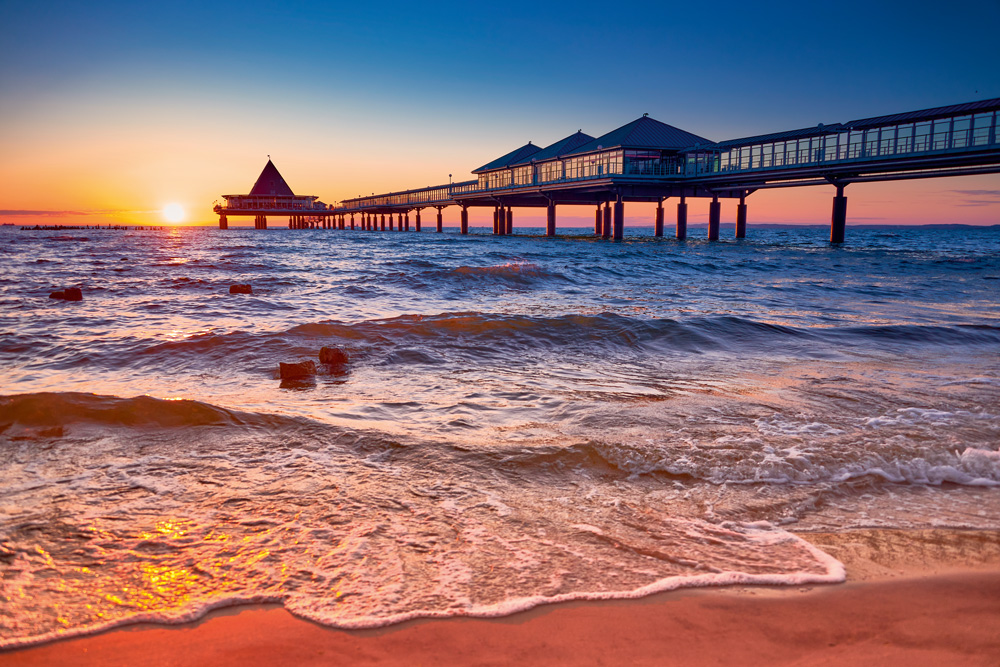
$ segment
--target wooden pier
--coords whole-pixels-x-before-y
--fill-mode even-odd
[[[442,210],[452,206],[460,207],[460,232],[467,235],[469,207],[493,207],[494,235],[512,234],[514,207],[546,208],[546,236],[556,236],[557,205],[590,205],[595,207],[595,236],[620,240],[624,233],[624,207],[627,202],[655,202],[654,234],[664,236],[664,201],[677,198],[675,236],[682,240],[687,234],[688,199],[709,199],[708,240],[719,239],[722,199],[738,199],[735,233],[738,239],[746,235],[748,216],[746,198],[759,189],[826,185],[834,188],[829,241],[844,242],[847,217],[846,187],[853,183],[1000,173],[1000,138],[998,134],[999,98],[717,142],[644,116],[596,138],[579,132],[543,148],[528,143],[474,170],[475,180],[343,200],[338,206],[324,205],[317,197],[295,197],[270,160],[250,195],[226,195],[227,206],[215,206],[223,229],[230,215],[255,215],[258,228],[267,229],[267,216],[288,216],[290,228],[360,229],[370,231],[411,231],[410,216],[414,214],[414,231],[422,231],[421,210],[435,209],[436,232],[442,232]]]

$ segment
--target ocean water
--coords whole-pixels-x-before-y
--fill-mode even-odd
[[[831,248],[822,230],[752,228],[744,241],[653,239],[649,230],[632,230],[623,242],[600,241],[583,229],[552,240],[526,229],[511,237],[459,234],[180,228],[157,231],[0,231],[0,647],[12,647],[136,622],[192,620],[213,608],[249,602],[279,602],[299,616],[340,628],[375,627],[414,617],[505,614],[549,601],[636,596],[685,586],[841,581],[844,568],[798,534],[864,528],[1000,528],[1000,228],[848,228],[848,244]],[[281,381],[278,363],[316,360],[319,374],[305,381]],[[330,367],[317,364],[321,346],[343,349],[350,362]],[[48,299],[51,290],[80,286],[82,302]],[[227,293],[234,283],[252,283],[253,295]]]

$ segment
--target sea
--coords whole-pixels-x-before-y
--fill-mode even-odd
[[[636,597],[677,588],[734,584],[801,585],[844,581],[844,566],[805,538],[860,529],[1000,529],[1000,227],[848,227],[847,244],[831,246],[824,228],[751,228],[747,239],[708,242],[702,228],[684,242],[629,227],[623,242],[600,240],[587,229],[561,229],[557,239],[527,227],[502,238],[478,228],[472,234],[231,228],[0,230],[0,647],[12,648],[139,622],[190,622],[219,607],[275,602],[301,618],[338,628],[373,628],[415,618],[504,615],[555,601]],[[282,380],[279,363],[315,362],[316,375]],[[345,353],[345,363],[320,364],[324,346]],[[82,302],[49,298],[68,286],[82,289]],[[234,284],[251,284],[252,294],[230,294]]]

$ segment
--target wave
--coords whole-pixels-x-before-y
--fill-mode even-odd
[[[695,318],[685,320],[636,318],[610,313],[540,317],[472,312],[449,312],[433,315],[411,315],[354,322],[327,320],[296,325],[282,331],[258,332],[241,331],[200,333],[175,341],[124,340],[119,348],[106,346],[87,352],[87,362],[110,368],[144,368],[151,365],[176,370],[206,362],[223,363],[239,357],[245,367],[261,372],[292,357],[315,357],[321,346],[342,346],[352,359],[381,358],[407,348],[424,353],[396,355],[401,363],[418,363],[430,358],[447,358],[449,354],[518,357],[538,352],[586,354],[647,354],[658,358],[717,353],[790,356],[811,359],[891,347],[906,352],[929,346],[950,348],[1000,346],[1000,327],[963,325],[949,327],[908,325],[838,328],[801,328],[730,316]],[[52,344],[37,336],[0,346],[0,355],[14,356]],[[79,365],[80,349],[48,351],[46,367],[68,364]]]
[[[174,428],[198,426],[219,426],[278,425],[282,418],[234,411],[198,401],[185,399],[159,399],[148,396],[128,398],[73,392],[41,392],[15,395],[0,396],[0,434],[14,426],[36,429],[55,429],[76,424],[93,424],[105,426]]]
[[[380,284],[388,283],[418,289],[435,289],[454,290],[496,288],[521,290],[544,286],[553,282],[564,283],[573,283],[571,279],[561,273],[549,270],[529,261],[515,260],[493,265],[481,266],[464,265],[453,268],[441,268],[428,262],[399,262],[391,265],[403,265],[422,270],[414,271],[394,271],[382,274],[378,278]]]
[[[427,316],[413,315],[354,323],[330,321],[297,325],[284,333],[293,336],[339,338],[350,341],[370,341],[382,344],[403,341],[408,345],[439,340],[457,343],[518,346],[523,349],[544,348],[628,348],[652,351],[701,352],[726,349],[771,348],[777,343],[818,343],[864,346],[888,342],[912,345],[1000,345],[1000,327],[964,325],[950,327],[909,325],[837,328],[799,328],[731,316],[696,318],[688,320],[632,318],[612,313],[547,317],[458,312]]]
[[[648,475],[720,485],[731,484],[831,484],[838,485],[865,478],[895,484],[938,486],[945,484],[982,487],[1000,487],[1000,452],[976,447],[932,453],[925,450],[884,452],[860,449],[847,456],[835,448],[790,444],[786,447],[762,446],[759,441],[748,439],[744,444],[733,438],[721,451],[716,443],[700,446],[662,448],[646,443],[639,445],[591,441],[564,447],[555,446],[515,451],[491,452],[474,456],[485,456],[491,465],[523,475],[553,474],[612,479]],[[814,424],[814,441],[834,435],[828,427]]]

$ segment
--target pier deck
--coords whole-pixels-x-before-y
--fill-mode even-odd
[[[421,209],[437,209],[437,231],[441,231],[441,210],[449,206],[461,207],[461,233],[468,232],[468,207],[494,207],[494,234],[511,234],[513,207],[547,207],[547,235],[556,235],[556,205],[595,205],[595,235],[619,240],[623,235],[625,202],[656,202],[655,234],[663,236],[663,200],[678,197],[676,237],[686,236],[687,198],[709,198],[709,239],[718,239],[720,198],[738,198],[736,236],[746,235],[746,198],[758,189],[830,185],[836,189],[831,218],[831,243],[843,242],[847,217],[845,188],[852,183],[1000,173],[1000,141],[998,137],[999,98],[724,141],[713,142],[645,116],[595,139],[579,132],[545,148],[527,144],[475,170],[475,180],[348,199],[319,211],[302,211],[291,214],[313,216],[313,226],[355,229],[356,215],[361,229],[387,229],[410,230],[409,213],[416,212],[415,230],[421,231]],[[241,210],[216,207],[221,216],[248,214]],[[274,208],[254,214],[287,215],[290,211]]]

